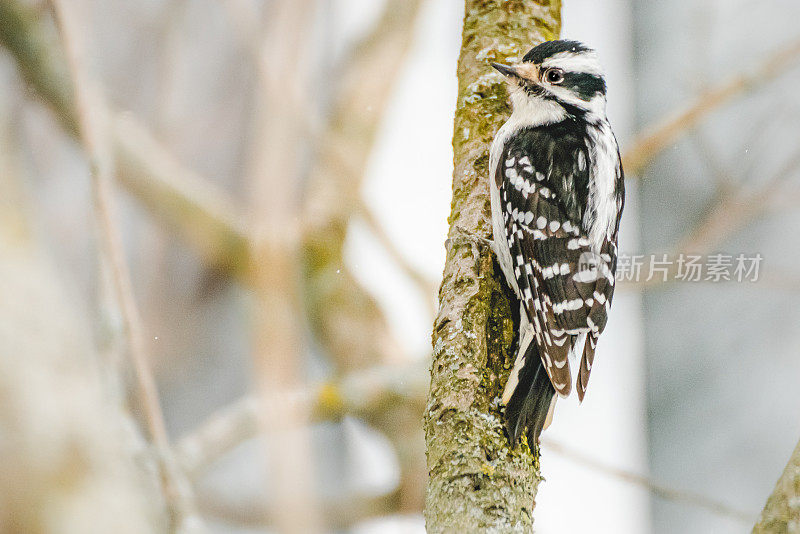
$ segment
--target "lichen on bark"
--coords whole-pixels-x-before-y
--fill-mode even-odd
[[[439,295],[440,306],[433,330],[433,358],[431,370],[431,388],[424,419],[429,473],[425,514],[428,532],[528,532],[532,531],[534,500],[540,478],[538,458],[526,445],[512,449],[503,431],[499,398],[512,364],[515,338],[514,319],[504,283],[488,248],[472,237],[491,238],[490,207],[488,192],[489,147],[493,137],[510,112],[505,83],[490,67],[489,61],[517,61],[537,43],[559,37],[561,0],[467,0],[458,70],[459,89],[453,136],[454,157],[453,193],[446,263]]]
[[[753,530],[753,534],[780,534],[787,533],[792,534],[800,532],[800,443],[798,443],[783,472],[765,506]]]

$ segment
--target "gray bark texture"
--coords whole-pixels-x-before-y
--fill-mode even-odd
[[[800,444],[798,444],[789,461],[772,494],[769,498],[753,530],[753,534],[781,534],[785,533],[794,534],[800,533]]]
[[[433,330],[433,355],[430,392],[424,421],[429,475],[426,496],[425,516],[428,532],[528,532],[532,531],[534,500],[540,478],[538,456],[524,444],[512,450],[504,433],[499,398],[513,363],[515,336],[514,323],[505,284],[489,249],[476,238],[491,238],[490,205],[488,191],[489,148],[494,135],[510,113],[505,83],[490,67],[489,61],[518,61],[533,45],[559,37],[561,0],[466,0],[462,47],[458,65],[459,88],[453,139],[454,155],[453,195],[446,263],[439,295],[440,303]]]

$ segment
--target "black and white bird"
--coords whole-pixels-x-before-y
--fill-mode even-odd
[[[624,181],[617,142],[606,116],[606,81],[595,51],[576,41],[556,40],[536,45],[517,65],[492,64],[507,80],[514,112],[497,133],[490,151],[490,185],[494,251],[507,281],[520,301],[519,350],[503,396],[507,429],[513,444],[524,434],[532,447],[552,419],[556,393],[565,398],[572,392],[572,368],[577,370],[576,389],[580,402],[584,398],[598,339],[606,324],[614,290],[619,225],[624,203]]]

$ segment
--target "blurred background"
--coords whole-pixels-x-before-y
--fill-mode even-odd
[[[160,506],[135,497],[149,481],[119,482],[147,458],[145,440],[172,448],[161,465],[177,511],[193,527],[221,533],[271,532],[285,524],[343,532],[424,532],[422,509],[426,473],[421,419],[427,391],[427,363],[451,197],[452,129],[463,4],[460,0],[77,0],[69,1],[3,0],[0,9],[0,359],[0,446],[1,524],[11,533],[65,517],[79,522],[90,503],[144,518]],[[621,281],[586,402],[559,402],[554,423],[544,436],[541,483],[535,511],[537,533],[729,533],[749,531],[800,436],[800,269],[800,98],[800,4],[795,1],[563,0],[563,35],[595,46],[608,70],[609,115],[625,155],[628,192],[620,252],[641,262],[641,274]],[[64,481],[79,456],[91,466],[96,486],[86,502],[68,496]],[[678,258],[692,254],[702,257],[700,280],[687,279]],[[738,256],[758,257],[757,272],[737,280]],[[24,495],[53,517],[23,517]],[[123,416],[129,403],[143,435]],[[289,437],[270,442],[270,432]]]

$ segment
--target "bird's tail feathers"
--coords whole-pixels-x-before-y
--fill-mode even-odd
[[[506,429],[514,447],[519,439],[525,432],[531,449],[538,444],[540,434],[550,423],[555,402],[555,390],[552,385],[540,357],[536,343],[529,343],[524,353],[524,363],[519,370],[515,387],[506,405],[505,416]],[[519,366],[515,365],[513,373],[517,372]]]

